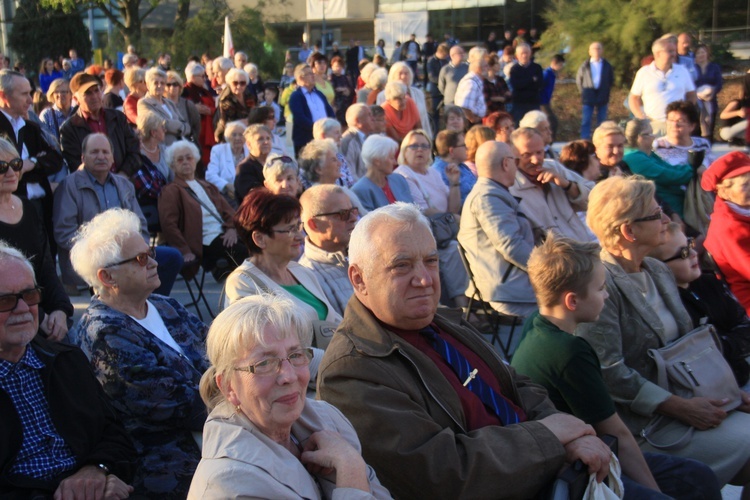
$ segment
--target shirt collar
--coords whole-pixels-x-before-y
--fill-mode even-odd
[[[25,123],[24,117],[20,117],[14,118],[4,110],[0,109],[0,113],[1,111],[9,121],[14,128],[15,129],[20,129]]]
[[[0,379],[4,379],[18,366],[23,365],[32,369],[39,370],[44,368],[44,364],[35,352],[35,351],[27,346],[23,355],[19,361],[16,364],[6,360],[0,360]]]
[[[100,117],[96,118],[90,113],[86,111],[85,111],[81,108],[79,108],[82,116],[85,120],[100,121],[102,121],[103,117],[103,109],[100,109],[99,116]]]
[[[102,185],[109,183],[113,183],[112,176],[111,178],[111,173],[108,172],[108,174],[103,184],[98,181],[86,168],[82,169],[85,171],[88,177],[91,181],[91,182],[95,184]]]

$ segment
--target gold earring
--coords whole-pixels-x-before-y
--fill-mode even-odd
[[[239,414],[240,412],[241,414],[241,407],[240,405],[236,405],[235,408],[235,413]]]

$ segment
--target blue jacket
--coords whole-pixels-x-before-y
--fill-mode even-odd
[[[366,177],[362,177],[352,186],[352,190],[358,197],[366,210],[371,211],[389,204],[389,202],[383,190]],[[397,201],[401,201],[409,203],[413,203],[413,199],[407,181],[403,176],[396,174],[391,174],[386,177],[390,188]]]
[[[313,123],[312,115],[304,95],[302,87],[299,87],[290,95],[289,106],[293,119],[293,127],[292,136],[295,153],[296,154],[308,143],[313,140]],[[327,116],[331,118],[335,117],[334,112],[324,95],[316,88],[313,88],[313,92],[318,95],[324,104]]]

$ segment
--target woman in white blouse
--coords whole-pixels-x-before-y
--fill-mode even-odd
[[[244,138],[245,124],[240,121],[235,121],[227,124],[224,133],[225,142],[214,145],[211,150],[210,161],[206,171],[206,180],[215,186],[233,207],[237,208],[237,203],[234,188],[234,182],[236,174],[236,166],[250,153]]]

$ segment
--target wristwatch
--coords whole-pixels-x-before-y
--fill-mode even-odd
[[[95,465],[96,467],[105,473],[105,476],[107,476],[111,473],[109,469],[106,465],[102,463],[99,463]]]
[[[38,159],[35,157],[29,157],[28,159],[35,165],[37,165]]]

